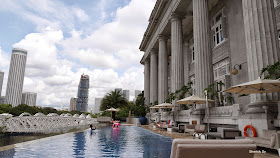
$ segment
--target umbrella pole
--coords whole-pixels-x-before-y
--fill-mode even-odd
[[[207,131],[209,134],[209,110],[208,99],[207,95],[208,97],[207,90],[205,90],[206,98],[206,110],[207,124]]]

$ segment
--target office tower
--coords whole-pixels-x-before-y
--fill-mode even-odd
[[[141,91],[139,90],[135,90],[135,101],[140,93],[141,95]]]
[[[78,111],[87,112],[88,102],[88,98],[89,82],[89,76],[87,75],[81,75],[80,82],[79,84],[77,97],[76,104],[76,110]]]
[[[76,109],[76,104],[77,98],[72,97],[70,100],[70,111],[75,111]]]
[[[129,90],[124,90],[122,91],[123,97],[127,99],[128,102],[129,100]]]
[[[119,92],[118,91],[121,93],[122,93],[122,88],[115,88],[115,91]]]
[[[22,94],[22,102],[20,103],[25,104],[31,106],[36,106],[37,93],[30,92],[26,92]]]
[[[4,104],[5,102],[5,96],[1,96],[0,99],[0,104]]]
[[[1,98],[1,93],[3,84],[4,76],[4,72],[0,71],[0,96]]]
[[[6,104],[10,104],[14,107],[20,104],[22,100],[22,92],[24,80],[25,68],[26,66],[27,52],[26,50],[17,48],[13,48],[11,58],[9,70],[8,81],[6,91],[6,95],[5,102]]]
[[[100,111],[101,100],[104,98],[95,98],[95,103],[93,111],[93,113],[99,113]]]

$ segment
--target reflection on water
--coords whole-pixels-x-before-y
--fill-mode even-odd
[[[11,133],[7,133],[5,134],[0,134],[0,147],[3,146],[11,145],[14,144],[18,143],[32,140],[46,137],[51,136],[47,134],[21,134]]]
[[[85,132],[80,132],[82,133],[78,133],[74,135],[74,140],[73,144],[74,156],[79,157],[84,157],[85,153],[84,154],[85,150],[85,146],[86,142],[85,136]]]
[[[7,150],[0,152],[0,157],[3,158],[1,157],[6,158],[10,158],[14,157],[15,149],[11,149]]]
[[[113,157],[157,157],[164,158],[170,157],[170,153],[171,149],[172,139],[164,136],[159,135],[139,127],[133,127],[123,126],[119,129],[112,129],[111,127],[107,127],[99,129],[94,130],[92,134],[88,131],[77,133],[73,133],[56,136],[51,139],[40,141],[27,145],[3,152],[0,152],[0,157],[68,157]]]

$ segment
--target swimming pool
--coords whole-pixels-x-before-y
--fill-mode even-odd
[[[0,157],[69,157],[77,157],[81,158],[86,157],[124,157],[128,158],[133,157],[149,157],[168,158],[170,157],[172,141],[173,139],[168,137],[157,134],[147,130],[140,127],[130,126],[122,126],[119,130],[114,130],[110,127],[105,127],[100,129],[96,129],[91,135],[88,131],[77,133],[71,133],[41,141],[35,141],[35,143],[0,152]]]

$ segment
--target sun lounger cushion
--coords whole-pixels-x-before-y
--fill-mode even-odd
[[[249,158],[253,156],[248,155],[250,149],[251,150],[255,150],[256,146],[252,140],[245,139],[233,140],[208,140],[186,139],[174,139],[172,143],[171,158],[179,158],[188,156],[188,158],[200,158],[198,153],[203,154],[201,158],[204,157],[226,158],[237,158],[235,157],[242,158]],[[219,154],[224,153],[230,153],[226,156],[222,155]],[[242,150],[241,155],[237,155],[239,150]],[[196,150],[199,149],[201,150]]]

